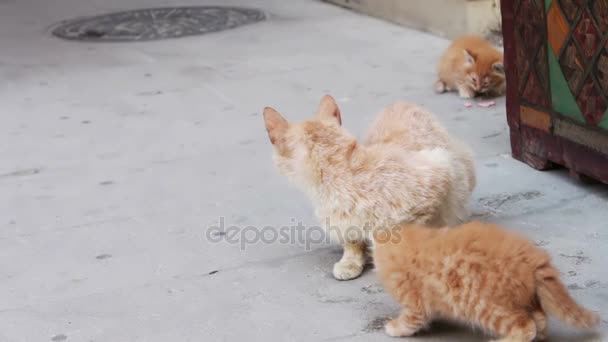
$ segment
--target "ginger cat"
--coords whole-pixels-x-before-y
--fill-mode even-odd
[[[491,224],[473,222],[452,228],[432,229],[411,225],[402,225],[390,235],[377,234],[375,238],[374,261],[378,276],[387,290],[403,307],[399,317],[386,323],[385,330],[389,336],[410,336],[425,327],[435,318],[451,319],[472,324],[498,336],[498,341],[529,342],[535,339],[542,340],[546,335],[548,313],[574,326],[581,328],[591,328],[599,323],[599,317],[578,305],[569,294],[559,278],[559,271],[552,266],[549,255],[524,237]]]
[[[505,74],[503,58],[503,53],[495,48],[480,36],[467,35],[454,40],[440,59],[438,67],[438,80],[435,84],[435,90],[439,93],[456,90],[461,98],[471,98],[480,95],[500,96],[505,93]]]
[[[474,189],[476,182],[475,166],[471,149],[460,141],[450,136],[447,130],[443,127],[432,113],[412,103],[400,101],[388,107],[378,114],[367,133],[364,141],[364,145],[396,145],[404,150],[415,151],[439,147],[447,149],[454,158],[453,171],[457,174],[456,178],[463,181],[452,185],[457,188],[455,192],[461,195],[453,197],[460,202],[449,204],[452,208],[456,209],[452,216],[446,219],[446,223],[458,224],[464,222],[468,216],[468,198]]]
[[[329,220],[331,226],[330,235],[343,244],[344,253],[340,261],[334,265],[333,274],[336,279],[345,280],[356,278],[362,273],[366,260],[366,250],[373,231],[403,222],[413,222],[437,227],[457,224],[468,218],[468,203],[475,184],[475,173],[472,156],[469,151],[449,137],[429,113],[407,104],[397,104],[382,113],[371,128],[366,144],[361,144],[341,126],[341,112],[332,96],[323,96],[315,117],[300,123],[289,123],[274,109],[268,107],[263,111],[267,132],[273,147],[273,157],[276,168],[311,197],[318,219],[324,224]]]

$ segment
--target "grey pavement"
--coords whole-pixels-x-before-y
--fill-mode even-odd
[[[503,98],[492,108],[466,108],[455,94],[436,96],[432,90],[435,63],[447,40],[399,27],[314,0],[191,1],[159,0],[0,0],[0,341],[394,341],[381,331],[383,321],[397,312],[398,306],[379,286],[372,271],[353,281],[339,282],[331,277],[332,264],[341,256],[339,246],[319,244],[307,248],[303,243],[259,243],[246,245],[210,241],[205,234],[223,218],[226,226],[282,226],[301,221],[306,226],[317,225],[309,201],[273,170],[270,147],[261,116],[262,107],[271,105],[295,121],[310,116],[322,95],[329,92],[339,100],[345,127],[360,136],[377,112],[395,100],[412,100],[434,111],[452,133],[468,142],[475,149],[479,181],[472,203],[476,216],[520,230],[550,251],[577,301],[604,315],[603,331],[608,319],[608,186],[582,184],[568,178],[566,170],[538,172],[511,158]],[[196,37],[141,43],[100,44],[69,42],[51,37],[49,27],[60,20],[110,11],[153,6],[218,3],[258,7],[269,13],[268,21],[223,32]],[[482,341],[483,335],[458,325],[439,323],[423,336],[403,341]],[[551,341],[601,341],[602,337],[576,332],[553,320]]]

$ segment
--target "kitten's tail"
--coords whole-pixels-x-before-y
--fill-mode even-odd
[[[535,274],[537,295],[539,299],[541,306],[544,311],[577,328],[591,328],[600,323],[600,317],[596,314],[587,310],[579,305],[569,294],[567,289],[560,280],[559,273],[554,267],[547,263],[536,270]]]

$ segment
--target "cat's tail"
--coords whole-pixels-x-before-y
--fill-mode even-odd
[[[551,264],[547,263],[536,270],[535,274],[537,295],[543,310],[547,313],[577,328],[591,328],[600,323],[600,317],[596,314],[582,307],[571,297],[566,288],[559,278],[559,273]]]

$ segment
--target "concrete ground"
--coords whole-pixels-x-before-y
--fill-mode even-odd
[[[383,320],[397,312],[397,305],[378,285],[372,271],[353,281],[339,282],[331,277],[332,264],[341,256],[339,247],[322,244],[307,247],[298,241],[248,244],[228,243],[210,229],[223,219],[225,226],[284,226],[300,221],[309,226],[316,224],[309,201],[275,172],[260,111],[270,104],[295,121],[310,116],[322,95],[329,92],[339,100],[345,127],[360,136],[377,111],[397,99],[413,100],[433,110],[453,133],[467,141],[476,152],[479,182],[473,201],[475,214],[524,232],[551,252],[574,296],[584,305],[603,314],[605,331],[608,317],[608,269],[603,263],[608,256],[608,187],[577,184],[562,171],[538,172],[511,158],[503,99],[494,108],[466,108],[455,95],[434,95],[432,87],[435,60],[449,42],[430,35],[398,27],[313,0],[237,0],[220,2],[261,8],[271,15],[266,22],[205,36],[144,43],[102,44],[68,42],[51,37],[47,29],[59,20],[122,9],[173,4],[206,4],[212,1],[114,0],[0,0],[0,341],[392,341],[381,330]],[[414,341],[482,341],[482,335],[454,325],[439,324]],[[582,334],[553,321],[551,341],[601,341],[600,335]]]

